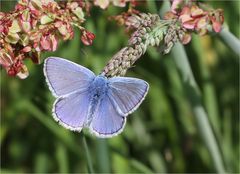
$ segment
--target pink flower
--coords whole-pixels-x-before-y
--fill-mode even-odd
[[[9,31],[9,29],[12,25],[12,23],[12,22],[14,22],[9,19],[8,18],[8,14],[1,12],[0,13],[0,36],[3,35],[7,35]]]
[[[94,38],[95,40],[95,35],[92,33],[88,31],[84,30],[81,37],[82,42],[86,45],[92,45]]]
[[[52,0],[19,0],[15,7],[15,10],[8,13],[0,12],[0,65],[5,68],[9,75],[15,76],[16,75],[24,79],[28,74],[27,68],[24,64],[23,59],[30,58],[35,63],[40,63],[40,53],[46,51],[56,51],[59,40],[63,40],[72,39],[74,35],[73,27],[75,26],[82,31],[86,29],[81,26],[84,21],[84,11],[82,10],[89,8],[89,1],[88,3],[82,0],[64,1],[59,2]],[[86,45],[91,45],[95,36],[95,35],[89,32],[85,31],[82,37],[82,39]]]
[[[56,51],[58,45],[58,41],[55,35],[51,35],[50,37],[51,43],[51,51]]]
[[[55,35],[45,35],[47,36],[42,36],[40,40],[40,50],[51,51],[56,51],[58,43],[57,39]]]
[[[24,79],[29,75],[26,65],[24,65],[22,60],[18,59],[16,59],[16,61],[8,68],[7,72],[9,76],[16,76],[16,74],[19,78]]]
[[[27,77],[28,75],[28,71],[26,67],[23,63],[21,59],[21,56],[19,56],[15,58],[13,57],[9,54],[3,51],[5,50],[1,49],[0,52],[0,63],[6,70],[8,75],[11,76],[19,76],[19,78],[23,79]]]
[[[5,52],[4,51],[2,48],[0,51],[0,64],[5,68],[7,68],[11,66],[12,63],[13,65],[13,60],[11,56]]]
[[[222,9],[218,9],[216,10],[211,13],[210,13],[209,17],[212,23],[213,30],[216,32],[220,32],[221,31],[222,25],[224,21],[223,11]]]
[[[219,9],[218,10],[210,11],[205,11],[196,5],[189,3],[188,4],[181,0],[174,0],[172,4],[171,11],[169,11],[165,14],[164,18],[167,19],[178,19],[181,23],[182,27],[188,30],[193,30],[197,31],[200,35],[206,34],[209,25],[211,25],[214,31],[219,33],[224,20],[223,15],[223,11]]]
[[[42,50],[50,51],[50,47],[51,45],[50,41],[49,36],[42,36],[40,40],[41,51]]]
[[[58,21],[54,23],[55,28],[56,28],[63,37],[63,40],[72,39],[74,35],[74,32],[72,26],[67,23],[60,21]]]

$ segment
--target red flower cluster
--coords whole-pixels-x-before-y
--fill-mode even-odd
[[[84,44],[91,45],[94,39],[93,34],[87,31],[81,26],[84,21],[84,12],[89,5],[81,0],[60,2],[58,3],[52,0],[20,0],[16,6],[14,11],[7,13],[0,12],[0,63],[6,70],[9,75],[13,76],[17,75],[21,78],[26,78],[28,74],[27,69],[23,62],[24,59],[29,58],[35,63],[40,63],[40,54],[44,51],[55,51],[57,48],[59,40],[65,40],[72,39],[74,35],[73,26],[77,27],[81,30],[83,35],[82,38],[87,37],[88,42],[82,39]]]
[[[204,35],[209,31],[221,32],[221,27],[224,21],[223,13],[223,9],[211,10],[205,10],[201,8],[194,3],[190,1],[187,2],[187,3],[183,0],[174,0],[171,7],[171,11],[167,12],[164,17],[166,19],[177,19],[180,23],[182,28],[183,28],[190,32],[195,31],[200,35]]]

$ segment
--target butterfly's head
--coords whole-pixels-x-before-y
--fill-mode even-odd
[[[92,83],[90,88],[92,88],[89,90],[94,91],[99,94],[101,93],[105,93],[107,91],[108,85],[108,81],[106,77],[102,75],[98,75],[98,77],[97,75]]]

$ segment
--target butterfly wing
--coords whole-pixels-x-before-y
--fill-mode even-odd
[[[65,97],[59,97],[55,102],[53,108],[53,115],[55,120],[61,125],[68,129],[75,131],[81,131],[81,130],[86,122],[88,114],[88,110],[90,103],[90,98],[88,90],[83,92],[77,92],[69,95]]]
[[[76,91],[83,91],[87,89],[90,83],[94,78],[95,76],[93,72],[86,68],[82,66],[69,61],[61,58],[54,57],[50,57],[45,60],[44,67],[44,74],[49,87],[53,94],[53,95],[57,97],[66,95]]]
[[[122,132],[126,122],[126,118],[122,116],[117,112],[112,103],[107,95],[100,101],[100,102],[96,108],[91,122],[89,127],[91,132],[97,136],[97,137],[104,138],[109,138],[117,135]]]
[[[148,83],[143,80],[135,78],[123,77],[114,77],[109,79],[109,92],[108,94],[110,99],[114,104],[117,110],[121,115],[126,116],[131,113],[138,108],[139,105],[141,104],[145,97],[148,91],[149,87]]]

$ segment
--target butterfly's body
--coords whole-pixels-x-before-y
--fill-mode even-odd
[[[93,118],[94,112],[95,112],[97,107],[101,102],[107,94],[108,90],[108,82],[106,77],[101,75],[99,75],[94,78],[94,79],[90,84],[89,88],[88,86],[88,91],[90,91],[89,96],[90,100],[91,98],[89,110],[87,116],[87,120],[85,124],[85,127],[88,127],[90,124]]]
[[[89,87],[89,91],[93,92],[92,93],[92,97],[97,99],[100,98],[102,97],[100,96],[106,95],[108,90],[108,82],[106,77],[101,75],[99,75],[94,78],[94,79],[91,83]]]
[[[106,138],[115,136],[122,132],[126,122],[126,117],[135,110],[136,110],[146,96],[148,89],[148,83],[140,79],[125,77],[119,77],[107,78],[102,75],[95,76],[95,74],[86,68],[61,58],[52,57],[45,60],[44,71],[48,85],[53,94],[57,98],[53,106],[53,113],[54,119],[66,128],[75,131],[80,131],[85,127],[89,128],[90,132],[101,138]]]

